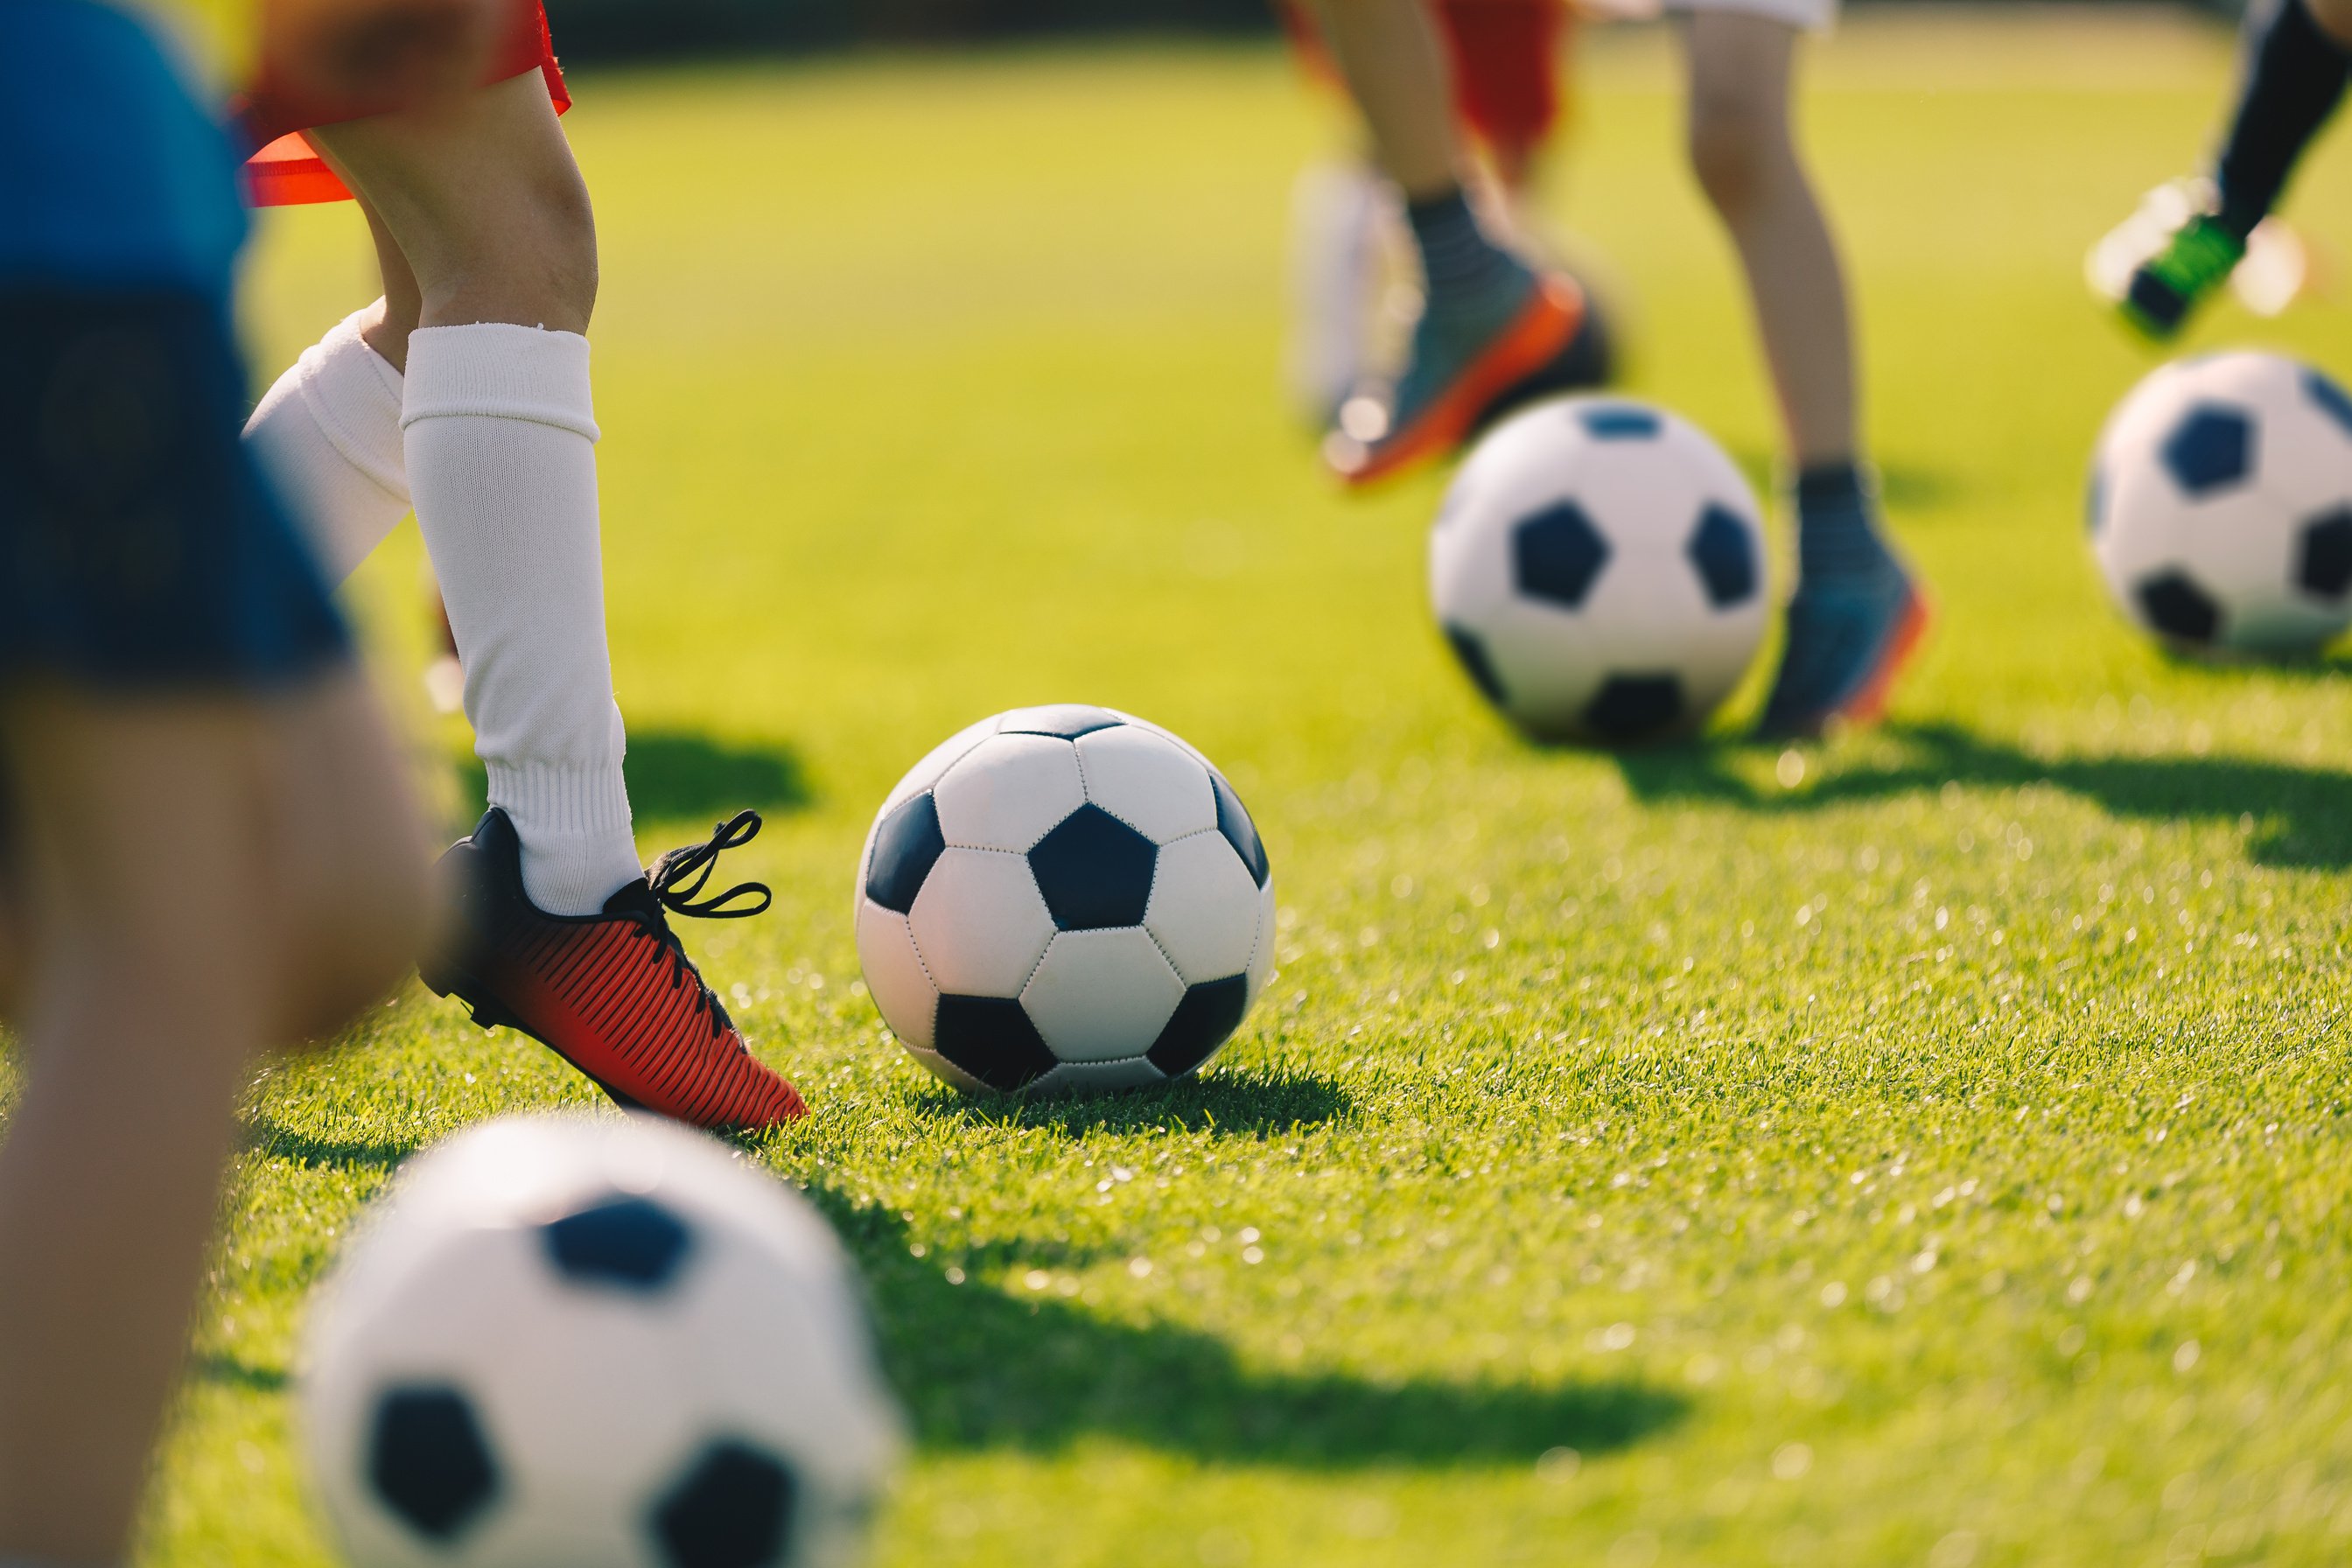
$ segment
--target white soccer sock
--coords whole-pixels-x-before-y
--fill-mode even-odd
[[[501,323],[419,329],[411,334],[403,415],[406,468],[422,531],[440,581],[465,673],[465,705],[488,775],[488,801],[509,812],[522,843],[524,888],[535,904],[552,914],[593,913],[622,885],[640,877],[623,772],[624,730],[613,690],[604,621],[587,339],[577,334]]]
[[[244,436],[292,506],[331,584],[341,582],[382,542],[410,510],[401,426],[403,376],[361,338],[361,322],[374,308],[370,306],[336,325],[280,376],[257,404]]]

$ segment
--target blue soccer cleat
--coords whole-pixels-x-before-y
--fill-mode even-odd
[[[1916,649],[1932,617],[1927,602],[1898,562],[1887,553],[1878,568],[1864,573],[1820,576],[1801,583],[1788,607],[1782,661],[1756,731],[1761,739],[1818,738],[1833,723],[1869,723],[1881,716],[1896,677]]]

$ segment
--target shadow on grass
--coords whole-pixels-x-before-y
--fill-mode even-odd
[[[973,1098],[942,1088],[918,1102],[921,1113],[1029,1128],[1047,1128],[1070,1136],[1097,1131],[1118,1132],[1206,1131],[1241,1136],[1277,1135],[1296,1127],[1312,1127],[1344,1118],[1353,1110],[1351,1099],[1334,1081],[1310,1073],[1242,1068],[1220,1070],[1202,1078],[1187,1078],[1154,1089],[1122,1091],[1075,1098]]]
[[[2294,681],[2322,682],[2352,676],[2352,650],[2331,652],[2326,649],[2305,655],[2242,656],[2228,658],[2204,658],[2168,648],[2163,655],[2168,668],[2189,679],[2201,678],[2215,683],[2240,683],[2251,676]]]
[[[247,1152],[285,1160],[303,1167],[344,1170],[388,1170],[407,1160],[420,1146],[413,1142],[344,1141],[321,1138],[293,1131],[266,1117],[254,1117],[245,1121],[241,1146]]]
[[[796,753],[783,746],[739,746],[692,731],[648,730],[629,732],[625,770],[634,813],[641,820],[726,816],[747,806],[772,814],[805,809],[814,800]],[[460,763],[463,797],[476,811],[486,798],[486,777],[479,760],[468,755]]]
[[[222,1352],[211,1352],[194,1356],[187,1368],[189,1379],[251,1393],[278,1394],[289,1387],[290,1378],[284,1369],[257,1366]]]
[[[1891,767],[1850,766],[1794,792],[1757,785],[1730,769],[1734,749],[1696,745],[1619,753],[1614,758],[1633,794],[1645,803],[1717,802],[1768,812],[1799,812],[1937,789],[1947,782],[1999,786],[2048,784],[2093,801],[2113,816],[2170,820],[2235,821],[2247,815],[2255,821],[2247,853],[2261,865],[2331,870],[2352,866],[2352,773],[2254,759],[2219,756],[2102,757],[2043,760],[1947,725],[1889,726],[1885,733],[1902,743],[1903,758]]]
[[[904,1224],[883,1207],[856,1209],[841,1195],[818,1188],[810,1194],[861,1262],[875,1307],[886,1360],[923,1443],[931,1447],[1057,1449],[1097,1435],[1207,1459],[1322,1467],[1529,1462],[1556,1446],[1591,1454],[1628,1446],[1680,1420],[1688,1403],[1675,1393],[1629,1380],[1538,1384],[1404,1378],[1381,1383],[1331,1372],[1286,1373],[1245,1366],[1223,1341],[1181,1326],[1115,1322],[1077,1303],[1045,1292],[1015,1297],[979,1279],[950,1284],[940,1258],[912,1258]]]

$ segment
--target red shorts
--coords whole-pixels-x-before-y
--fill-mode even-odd
[[[1432,9],[1449,52],[1457,113],[1472,132],[1496,153],[1507,156],[1530,154],[1549,136],[1561,113],[1560,61],[1570,21],[1565,0],[1432,0]],[[1294,1],[1280,7],[1292,38],[1320,73],[1332,69],[1316,24],[1304,4]]]
[[[248,144],[259,148],[246,163],[251,202],[257,207],[347,200],[351,194],[300,132],[316,126],[334,124],[392,111],[398,104],[323,100],[277,87],[266,58],[255,87],[232,107]],[[557,113],[567,111],[572,102],[553,51],[542,0],[511,0],[507,26],[482,75],[483,85],[508,80],[535,69],[542,75]]]

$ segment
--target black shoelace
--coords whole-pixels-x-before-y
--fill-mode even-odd
[[[771,907],[773,896],[768,885],[749,880],[696,902],[708,883],[721,853],[750,842],[761,830],[761,819],[756,810],[745,809],[717,827],[708,842],[668,851],[655,863],[647,880],[659,907],[672,913],[696,919],[740,919],[758,915]],[[681,942],[665,922],[658,932],[670,959],[673,990],[691,975],[698,989],[698,1004],[727,1018],[724,1009],[684,951]],[[738,904],[739,899],[757,899],[755,903]]]

